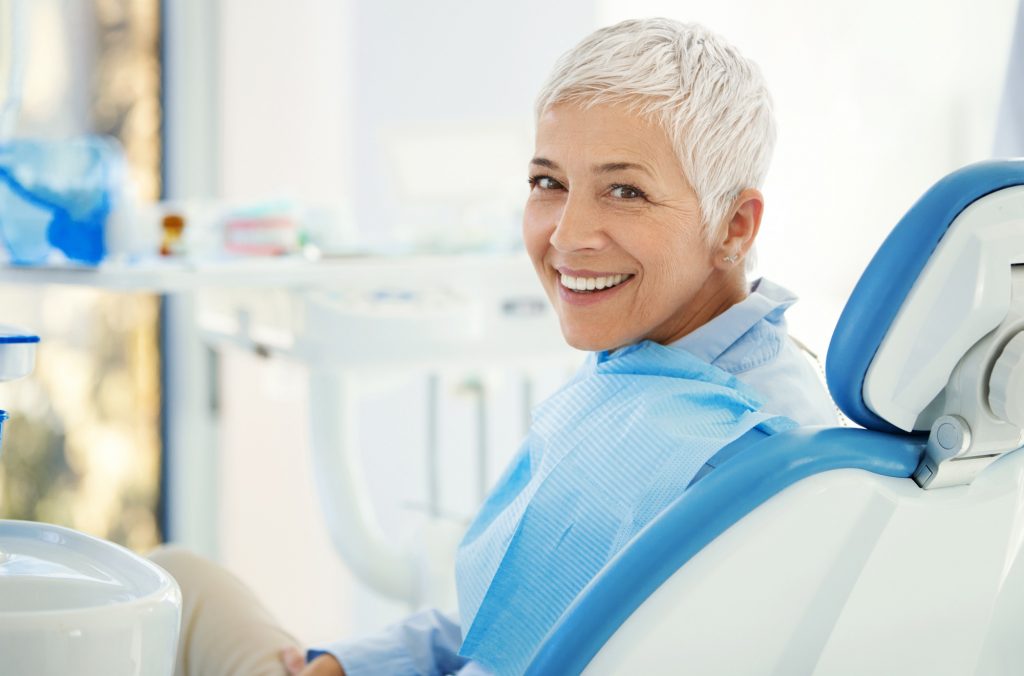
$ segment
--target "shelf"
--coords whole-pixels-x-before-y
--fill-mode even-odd
[[[140,265],[109,263],[96,268],[74,267],[0,267],[0,284],[33,285],[74,285],[112,290],[163,293],[185,292],[211,288],[260,289],[294,289],[306,287],[388,285],[406,287],[450,276],[455,277],[466,275],[476,278],[511,272],[520,273],[531,268],[524,253],[492,254],[379,256],[355,256],[311,261],[301,258],[253,258],[212,261],[186,261],[157,259]]]

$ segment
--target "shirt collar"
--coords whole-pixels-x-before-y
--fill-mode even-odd
[[[763,319],[773,324],[782,324],[785,310],[797,301],[797,297],[787,289],[766,279],[762,278],[753,282],[749,295],[742,301],[733,305],[724,312],[705,324],[671,344],[674,347],[680,348],[709,363],[713,363],[726,351]]]

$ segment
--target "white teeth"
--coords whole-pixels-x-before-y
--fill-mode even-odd
[[[627,274],[618,274],[593,278],[577,277],[562,274],[560,280],[562,285],[568,289],[575,291],[587,291],[600,290],[613,287],[621,283],[631,276]]]

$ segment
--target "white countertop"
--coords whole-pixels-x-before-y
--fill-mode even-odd
[[[114,290],[171,293],[209,288],[266,288],[289,289],[308,287],[345,285],[349,282],[408,286],[423,278],[436,280],[438,275],[488,275],[511,271],[520,272],[531,269],[524,253],[500,254],[467,254],[337,257],[313,261],[298,257],[275,257],[214,260],[157,259],[141,264],[105,263],[96,268],[76,267],[22,267],[0,266],[0,284],[37,285],[75,285]]]

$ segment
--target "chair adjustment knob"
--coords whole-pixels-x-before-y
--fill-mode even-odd
[[[989,405],[996,416],[1018,427],[1024,428],[1024,331],[1020,331],[1012,338],[1003,349],[995,363],[989,381]]]

